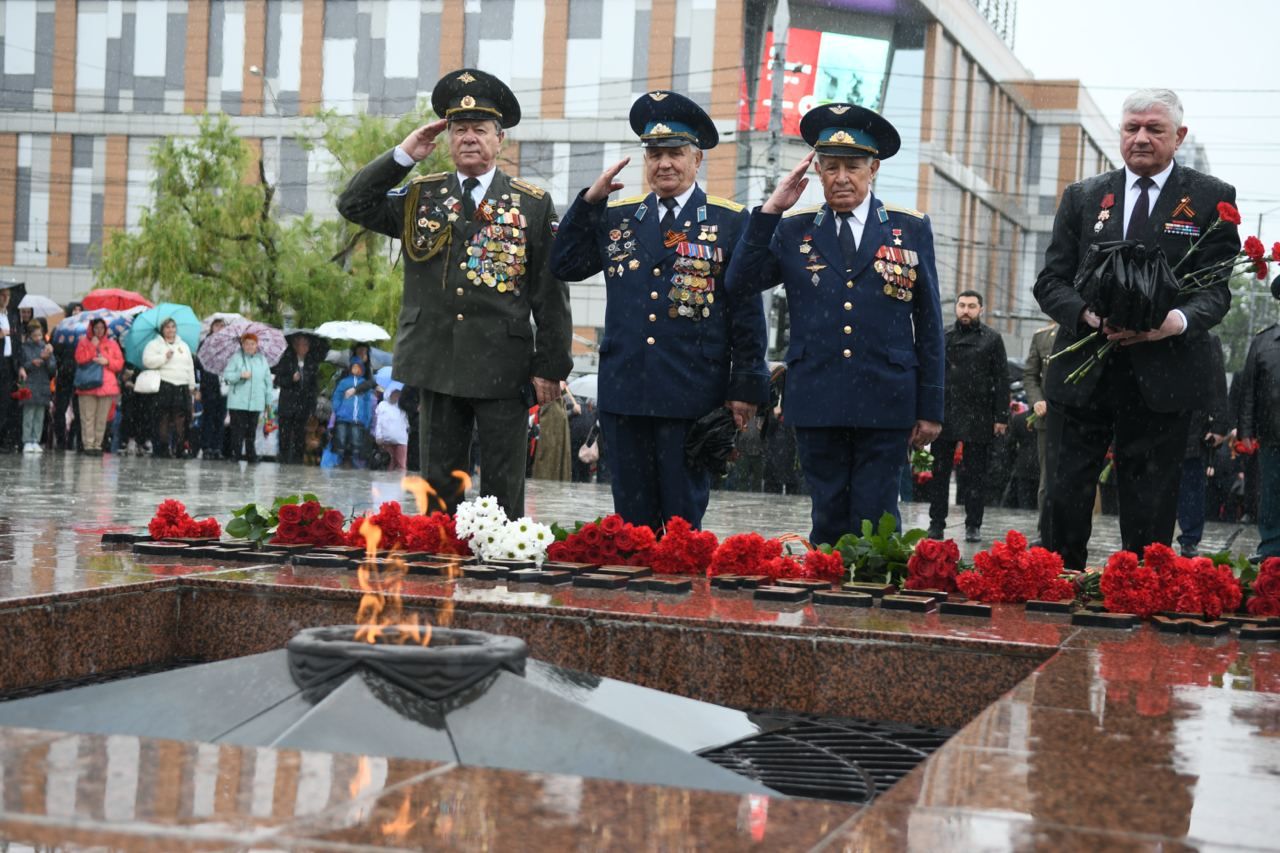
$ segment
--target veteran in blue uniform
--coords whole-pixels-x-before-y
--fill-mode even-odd
[[[624,187],[616,178],[630,158],[613,165],[578,196],[561,221],[550,263],[554,276],[574,282],[604,271],[606,291],[605,329],[599,348],[599,412],[616,511],[629,522],[659,529],[676,515],[699,527],[709,499],[710,472],[685,464],[685,440],[695,421],[722,406],[730,407],[740,429],[768,399],[768,375],[764,360],[766,329],[761,297],[753,292],[726,299],[722,276],[748,217],[740,204],[705,194],[695,181],[704,153],[719,142],[715,125],[702,109],[678,92],[656,91],[641,96],[632,107],[629,122],[644,146],[644,169],[651,193],[609,202],[608,195]]]
[[[814,150],[782,181],[764,205],[754,211],[728,270],[726,287],[731,296],[760,292],[782,282],[787,292],[791,330],[784,418],[795,428],[801,465],[812,495],[812,543],[834,543],[843,533],[860,531],[862,520],[877,521],[886,511],[898,519],[898,481],[910,445],[923,446],[938,436],[943,415],[944,341],[931,227],[927,215],[881,202],[870,189],[881,162],[896,153],[901,143],[896,129],[876,112],[855,105],[836,103],[813,108],[801,119],[801,134]],[[821,206],[791,211],[810,180],[804,175],[813,163],[827,201]]]

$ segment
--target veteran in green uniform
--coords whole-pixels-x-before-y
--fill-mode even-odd
[[[474,428],[479,434],[482,493],[493,494],[511,518],[523,515],[528,408],[559,398],[561,381],[571,372],[571,319],[566,285],[551,274],[547,264],[557,220],[554,206],[543,189],[505,174],[495,166],[506,129],[518,124],[521,109],[512,91],[497,78],[476,69],[461,69],[444,76],[432,92],[432,107],[441,119],[422,126],[356,174],[338,200],[338,211],[349,221],[402,241],[405,278],[392,375],[398,380],[421,389],[421,455],[425,477],[452,513],[463,496],[457,471],[467,471]],[[426,174],[400,186],[417,162],[427,157],[445,132],[457,172]]]

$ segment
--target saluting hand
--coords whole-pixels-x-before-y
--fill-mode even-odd
[[[409,156],[416,161],[421,161],[430,155],[436,147],[435,139],[447,126],[447,119],[442,118],[422,126],[412,132],[401,142],[399,147]]]
[[[583,197],[585,201],[594,204],[604,201],[611,193],[623,188],[625,184],[616,180],[617,176],[623,168],[627,166],[631,157],[627,157],[605,170],[585,192]]]
[[[805,175],[817,153],[812,151],[800,161],[796,167],[781,180],[771,195],[762,206],[762,212],[770,214],[779,214],[789,209],[796,204],[809,182],[809,178]]]

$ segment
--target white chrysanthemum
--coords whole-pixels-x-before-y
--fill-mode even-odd
[[[532,559],[539,567],[545,558],[547,549],[554,540],[554,536],[548,526],[535,522],[528,516],[506,523],[505,528],[506,547],[516,554],[515,559]]]
[[[459,538],[468,542],[482,559],[486,556],[485,549],[488,548],[487,557],[497,556],[494,552],[492,535],[506,523],[506,515],[494,496],[485,495],[459,505],[455,515],[456,531]]]

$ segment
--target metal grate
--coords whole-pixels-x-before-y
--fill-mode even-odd
[[[947,729],[789,713],[762,712],[772,723],[781,723],[779,729],[699,753],[706,759],[787,795],[846,802],[868,803],[889,789],[955,733]]]
[[[0,702],[59,692],[85,686],[101,684],[119,680],[169,671],[208,662],[201,658],[180,657],[159,662],[50,681],[37,684],[0,690]]]

